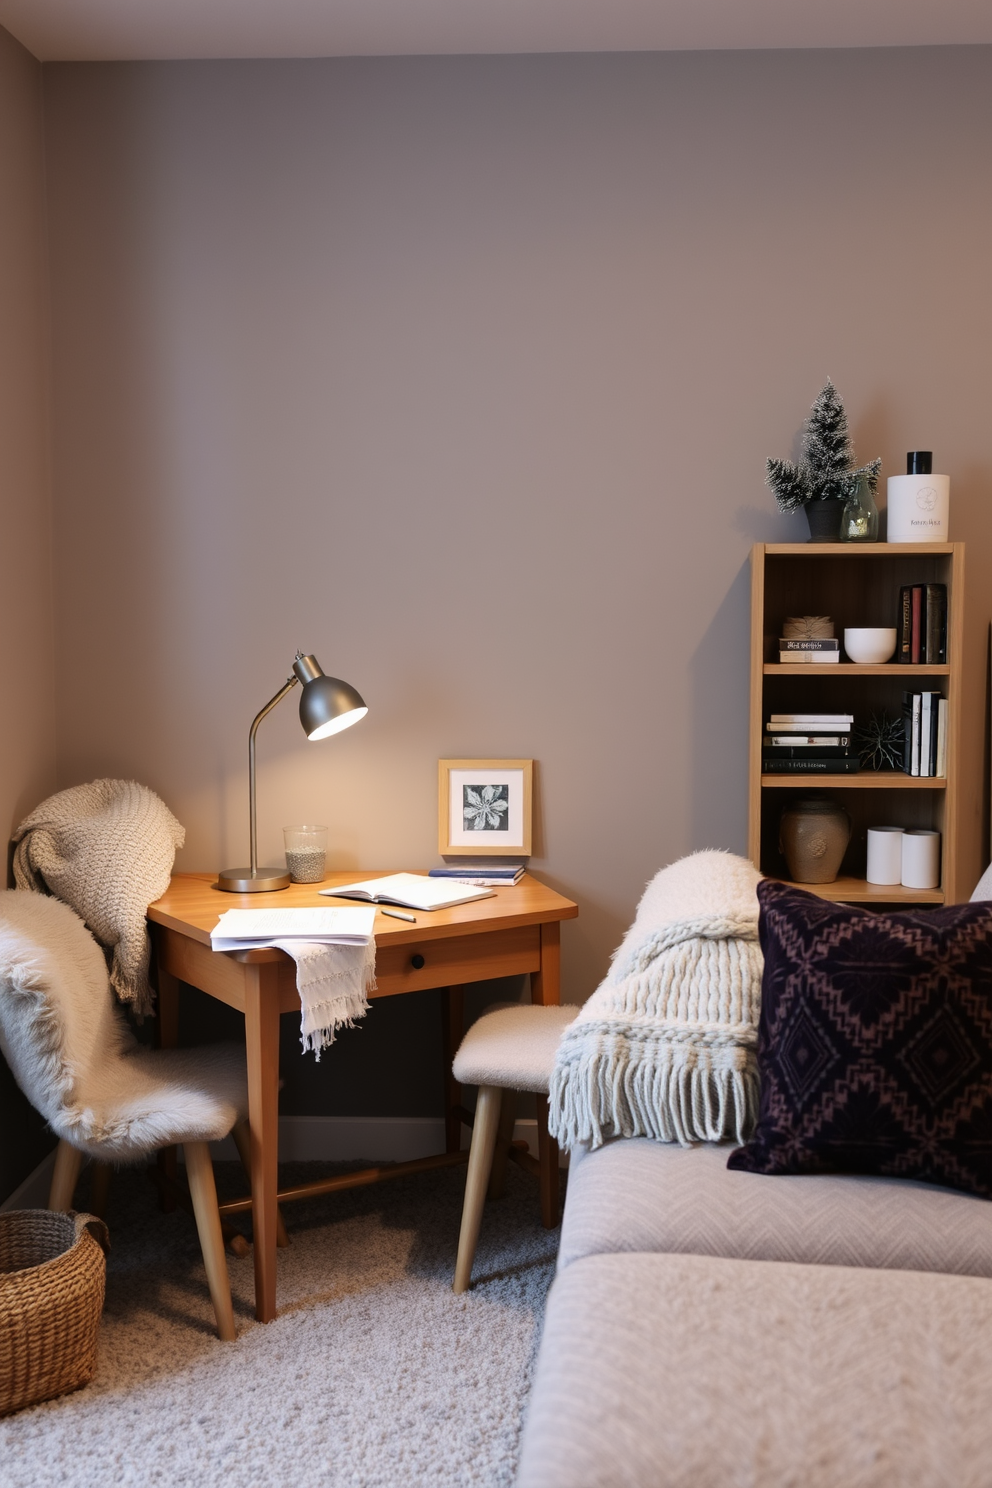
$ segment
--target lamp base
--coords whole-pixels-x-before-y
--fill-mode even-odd
[[[236,893],[270,892],[287,888],[291,882],[291,876],[288,870],[273,868],[258,868],[253,873],[250,867],[243,867],[223,871],[219,873],[215,889]]]

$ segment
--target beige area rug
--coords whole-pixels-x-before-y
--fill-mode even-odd
[[[458,1298],[450,1291],[465,1169],[444,1170],[289,1206],[286,1213],[292,1244],[279,1254],[279,1318],[264,1327],[254,1322],[252,1260],[229,1257],[238,1339],[230,1346],[217,1341],[193,1221],[181,1212],[162,1216],[147,1176],[134,1171],[116,1176],[107,1215],[112,1241],[97,1375],[85,1390],[0,1421],[0,1478],[5,1488],[102,1488],[106,1485],[160,1485],[385,1488],[510,1485],[515,1475],[520,1430],[559,1233],[540,1228],[537,1184],[511,1166],[504,1199],[486,1205],[472,1291]],[[217,1165],[220,1188],[240,1182],[235,1165]],[[296,1164],[283,1174],[294,1179],[328,1170]]]

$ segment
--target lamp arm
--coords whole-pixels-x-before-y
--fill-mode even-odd
[[[249,735],[249,783],[250,805],[250,855],[251,875],[255,876],[257,869],[256,796],[255,771],[255,737],[259,724],[267,715],[297,683],[298,679],[294,674],[260,711],[252,722]]]

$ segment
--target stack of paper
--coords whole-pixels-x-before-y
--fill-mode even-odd
[[[291,940],[337,945],[367,945],[373,933],[375,910],[371,907],[339,908],[318,906],[298,908],[233,909],[223,913],[211,933],[211,946],[216,952],[271,945]]]

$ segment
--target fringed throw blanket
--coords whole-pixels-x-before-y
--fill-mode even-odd
[[[333,1044],[338,1028],[354,1028],[356,1019],[363,1017],[369,1008],[368,993],[376,988],[375,971],[376,943],[371,936],[366,946],[342,946],[288,939],[272,942],[295,960],[297,968],[297,986],[301,1001],[301,1041],[304,1052],[313,1051],[318,1062],[321,1051]]]
[[[566,1147],[589,1142],[594,1148],[613,1136],[641,1136],[688,1145],[694,1141],[746,1140],[756,1115],[758,1090],[755,1051],[763,963],[758,938],[757,872],[749,862],[726,852],[704,851],[685,858],[660,871],[646,888],[633,923],[614,956],[609,974],[562,1037],[550,1086],[551,1132]]]
[[[149,982],[150,943],[145,919],[147,907],[168,889],[176,851],[184,842],[185,830],[152,789],[132,781],[103,779],[58,792],[44,801],[18,826],[13,867],[17,888],[48,892],[72,907],[99,941],[114,953],[109,977],[118,998],[142,1014],[151,1012],[153,1000]]]

